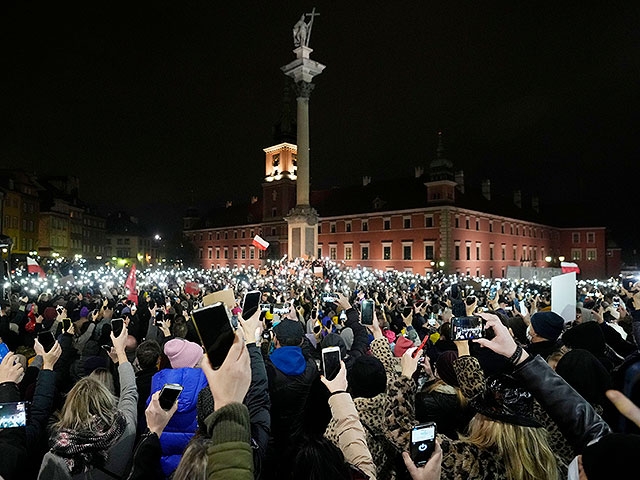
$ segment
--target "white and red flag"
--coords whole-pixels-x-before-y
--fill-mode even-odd
[[[256,235],[253,240],[252,244],[258,248],[258,249],[262,250],[266,250],[269,246],[269,242],[268,242],[258,235]]]
[[[578,275],[580,273],[580,269],[576,263],[568,262],[561,262],[561,269],[563,274],[566,273],[570,273],[574,272]]]
[[[27,261],[28,273],[38,273],[38,274],[40,278],[44,278],[46,276],[44,271],[41,266],[37,263],[37,261],[30,257],[27,257]]]

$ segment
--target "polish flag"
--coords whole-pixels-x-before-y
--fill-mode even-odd
[[[253,240],[253,245],[257,247],[257,248],[261,250],[265,250],[269,247],[269,243],[258,235],[256,235]]]
[[[574,272],[578,275],[580,273],[580,269],[576,263],[568,262],[561,262],[561,267],[562,273],[570,273]]]
[[[36,260],[32,259],[31,257],[27,257],[27,261],[28,273],[38,273],[38,274],[40,278],[44,278],[46,276],[45,273]]]

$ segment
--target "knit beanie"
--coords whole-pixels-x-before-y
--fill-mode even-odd
[[[346,347],[347,350],[351,350],[353,344],[354,338],[353,330],[349,327],[345,327],[340,333],[340,335],[345,343]]]
[[[340,349],[340,353],[343,361],[347,355],[347,350],[345,342],[339,334],[334,333],[330,333],[322,340],[321,344],[321,348],[325,349],[323,348],[338,346]]]
[[[407,338],[403,336],[397,336],[394,352],[394,356],[398,357],[402,357],[407,350],[415,346],[413,342]]]
[[[53,307],[46,307],[44,311],[43,316],[45,321],[54,321],[57,317],[57,312],[55,308]]]
[[[564,321],[561,316],[554,312],[549,311],[547,312],[536,312],[531,318],[531,323],[533,328],[537,335],[548,340],[553,341],[557,340],[562,332],[564,325]]]
[[[385,369],[381,361],[377,357],[366,355],[356,358],[348,372],[348,383],[353,397],[371,398],[381,393],[385,392],[387,380]]]
[[[195,367],[203,356],[203,350],[201,346],[195,343],[179,338],[175,338],[167,342],[164,347],[164,353],[168,358],[173,369],[184,368],[191,368]]]
[[[85,306],[80,309],[80,318],[84,318],[88,317],[89,311],[87,307]]]

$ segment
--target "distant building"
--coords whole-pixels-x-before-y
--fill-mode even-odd
[[[38,190],[37,186],[28,175],[20,171],[2,170],[0,174],[0,193],[1,197],[0,220],[0,232],[12,239],[13,245],[12,249],[13,253],[25,254],[36,249],[38,242],[38,223],[39,207]]]
[[[123,212],[118,212],[108,216],[107,221],[105,260],[110,260],[121,265],[130,265],[135,263],[140,267],[156,263],[161,263],[166,260],[163,244],[160,240],[156,240],[138,221],[136,217],[130,216]]]
[[[311,204],[319,212],[317,256],[371,269],[408,271],[423,274],[439,270],[473,276],[504,277],[508,266],[528,266],[535,267],[558,266],[561,260],[578,263],[584,277],[601,278],[620,274],[620,249],[611,244],[607,247],[607,229],[601,226],[552,225],[540,211],[538,197],[525,195],[520,191],[495,191],[488,179],[476,187],[465,184],[463,172],[454,172],[453,163],[445,157],[441,134],[436,155],[427,170],[417,166],[414,177],[374,182],[365,176],[361,185],[311,192]],[[296,144],[282,141],[265,150],[265,172],[261,198],[253,197],[248,204],[234,205],[230,202],[200,218],[192,209],[184,219],[184,238],[195,246],[198,264],[204,268],[238,265],[260,266],[267,258],[280,258],[287,253],[287,225],[284,218],[295,205],[296,165]],[[252,246],[252,239],[257,233],[271,243],[266,256]]]

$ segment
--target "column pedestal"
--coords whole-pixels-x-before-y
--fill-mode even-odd
[[[297,206],[291,210],[286,218],[288,225],[288,255],[290,259],[299,258],[308,258],[317,256],[318,235],[317,223],[318,225],[318,215],[315,209],[307,205],[302,206]]]

